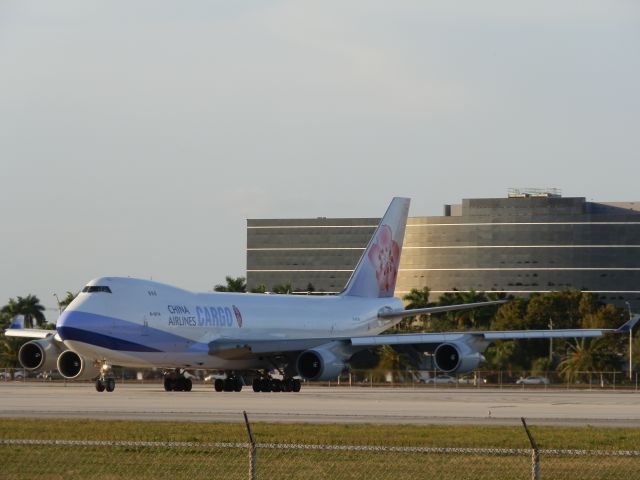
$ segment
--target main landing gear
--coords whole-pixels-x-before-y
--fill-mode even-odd
[[[230,391],[240,392],[244,384],[242,377],[233,375],[231,375],[224,379],[219,378],[214,380],[214,388],[216,392],[232,392]]]
[[[179,369],[176,369],[175,371],[164,373],[164,387],[165,391],[187,391],[187,392],[192,390],[192,382],[190,378],[185,377],[184,373],[181,373]]]
[[[115,379],[112,373],[109,365],[104,364],[101,368],[100,372],[100,376],[96,379],[95,383],[95,387],[98,392],[104,392],[105,390],[108,392],[113,392],[115,389]]]
[[[271,377],[267,371],[259,371],[255,372],[248,372],[247,376],[253,376],[252,387],[254,392],[299,392],[301,388],[300,380],[290,377],[286,377],[282,380]],[[216,392],[240,392],[245,384],[243,375],[234,372],[226,371],[226,378],[219,378],[215,379],[213,385]]]
[[[266,377],[258,377],[254,378],[252,386],[254,392],[299,392],[301,388],[301,384],[299,379],[290,378],[284,378],[283,380],[277,379],[268,376]]]

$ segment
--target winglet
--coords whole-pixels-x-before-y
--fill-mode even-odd
[[[615,333],[625,333],[630,331],[640,319],[640,314],[634,314],[630,319],[617,329],[616,328]]]

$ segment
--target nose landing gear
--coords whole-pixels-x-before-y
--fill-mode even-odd
[[[98,392],[102,392],[106,390],[108,392],[113,392],[115,389],[115,379],[111,371],[111,367],[107,364],[103,364],[100,370],[100,374],[95,383],[95,387]]]

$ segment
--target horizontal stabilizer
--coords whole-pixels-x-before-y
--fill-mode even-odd
[[[407,310],[383,310],[378,313],[378,317],[388,319],[408,317],[437,313],[477,308],[489,306],[500,305],[508,302],[508,300],[497,300],[499,301],[479,302],[475,303],[450,305]]]

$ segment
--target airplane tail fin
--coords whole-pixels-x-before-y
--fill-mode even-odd
[[[366,249],[358,263],[341,295],[375,298],[392,297],[394,294],[410,201],[408,198],[395,197],[392,201],[372,237]]]

